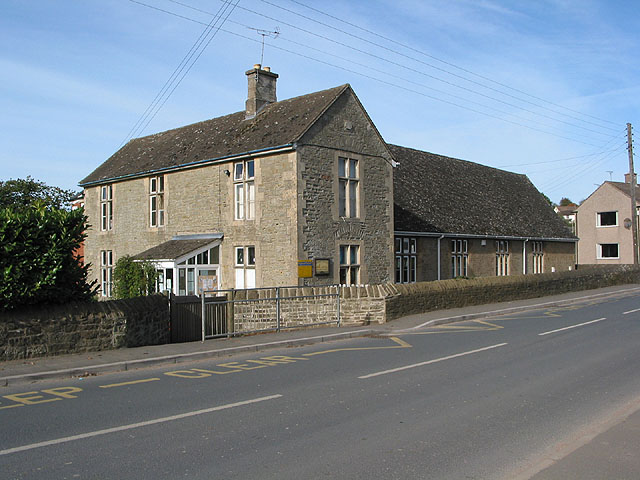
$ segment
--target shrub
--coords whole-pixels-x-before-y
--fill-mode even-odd
[[[37,202],[26,207],[18,209],[8,207],[0,209],[0,310],[9,310],[23,305],[58,304],[89,299],[95,294],[95,283],[87,284],[88,265],[82,265],[76,251],[84,239],[87,218],[81,209],[70,211],[54,208],[42,202]]]
[[[113,272],[114,294],[115,298],[119,299],[130,298],[149,295],[155,292],[155,285],[158,273],[153,265],[148,262],[140,262],[136,261],[130,256],[123,256],[117,261]]]

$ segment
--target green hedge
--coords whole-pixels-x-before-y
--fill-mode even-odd
[[[88,265],[82,265],[75,252],[85,238],[86,217],[81,209],[69,211],[53,208],[41,204],[22,209],[0,208],[0,310],[10,310],[23,305],[58,304],[89,299],[95,292],[94,284],[87,284],[87,273]]]

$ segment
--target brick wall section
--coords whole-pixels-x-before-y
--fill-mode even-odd
[[[0,326],[0,360],[4,361],[53,355],[167,343],[169,339],[169,310],[167,298],[162,295],[125,300],[81,303],[59,306],[51,306],[44,309],[26,309],[14,312],[5,312]]]

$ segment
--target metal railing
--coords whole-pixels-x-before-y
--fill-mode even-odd
[[[202,342],[206,339],[272,331],[280,331],[284,329],[300,328],[331,324],[340,325],[340,301],[341,287],[336,285],[317,287],[270,287],[240,290],[238,289],[205,291],[200,294],[202,327]],[[327,293],[314,293],[317,289]]]

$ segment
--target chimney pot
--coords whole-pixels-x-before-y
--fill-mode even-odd
[[[271,68],[267,66],[266,65],[263,69],[265,70],[263,71],[270,72],[271,70]]]

